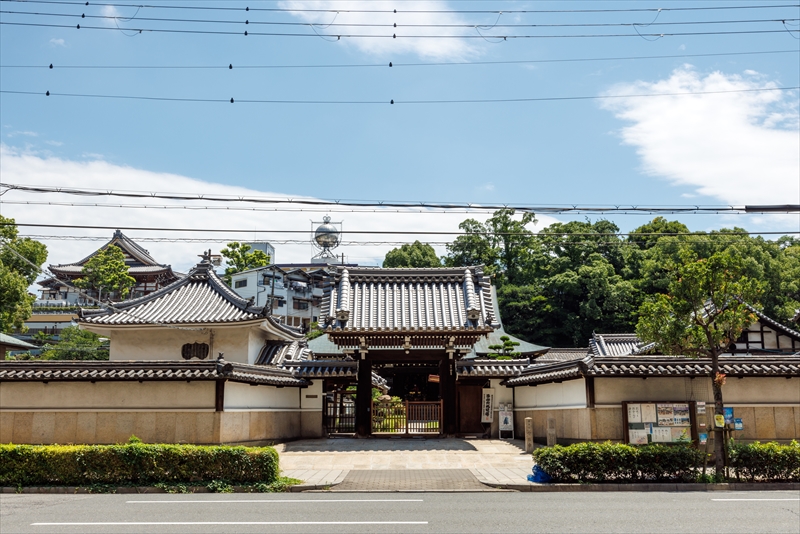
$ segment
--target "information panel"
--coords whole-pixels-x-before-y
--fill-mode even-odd
[[[627,436],[628,443],[642,445],[650,443],[667,443],[688,442],[692,440],[694,436],[693,428],[692,403],[688,402],[623,402],[623,415]]]

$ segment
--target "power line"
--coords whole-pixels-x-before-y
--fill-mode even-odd
[[[505,24],[497,23],[489,25],[484,24],[452,23],[361,23],[334,22],[328,23],[273,21],[262,21],[245,19],[235,20],[171,18],[145,17],[136,16],[131,18],[126,17],[125,21],[131,20],[151,22],[172,22],[193,24],[291,26],[323,28],[340,27],[375,28],[454,28],[477,29],[512,28],[574,28],[597,27],[635,27],[698,25],[775,23],[795,22],[800,19],[791,18],[688,21],[619,22],[573,23],[526,23]],[[124,17],[110,15],[98,15],[70,13],[56,13],[0,10],[0,14],[23,15],[27,16],[114,20],[120,20]]]
[[[59,225],[61,224],[7,222],[0,223],[0,227],[5,226],[103,230],[123,230],[165,232],[184,232],[264,234],[312,234],[309,230],[252,229],[188,228],[177,228],[126,226]],[[483,233],[475,233],[460,231],[423,231],[401,230],[346,230],[345,234],[370,235],[449,235],[453,236],[484,235]],[[650,236],[662,236],[666,235],[679,236],[706,235],[681,232],[666,233],[656,232],[651,233],[643,232],[619,233],[585,232],[563,232],[561,233],[548,231],[537,235],[546,236]],[[753,235],[777,235],[800,234],[800,231],[771,231],[761,232],[731,231],[714,235],[734,235],[738,236]],[[492,235],[530,237],[533,233],[509,232],[491,232]],[[107,240],[107,237],[87,236],[87,239]],[[301,243],[310,243],[307,239]],[[52,236],[58,239],[62,236]]]
[[[83,2],[63,0],[0,0],[4,2],[31,4],[85,6],[144,8],[153,9],[225,11],[248,12],[299,13],[357,13],[361,14],[374,13],[401,14],[515,14],[576,13],[653,13],[674,11],[679,12],[739,10],[750,9],[780,9],[800,7],[798,4],[765,5],[741,5],[661,8],[571,9],[552,10],[524,9],[493,10],[461,9],[435,10],[373,9],[338,9],[332,8],[322,9],[300,8],[266,8],[206,6],[192,5],[164,5],[90,2]]]
[[[663,93],[606,95],[550,97],[476,99],[405,100],[334,100],[292,100],[215,98],[164,97],[125,95],[91,94],[77,93],[56,93],[48,90],[44,92],[36,91],[0,90],[0,94],[7,94],[54,97],[93,98],[119,100],[160,101],[166,102],[252,104],[297,105],[418,105],[445,104],[477,104],[543,102],[597,100],[658,97],[691,96],[761,92],[772,91],[788,91],[800,89],[799,85],[791,87],[779,87],[710,91]]]
[[[571,213],[577,211],[596,213],[604,213],[626,211],[649,214],[666,213],[790,213],[800,212],[800,205],[747,205],[743,206],[723,205],[654,205],[631,206],[615,205],[610,206],[598,205],[555,205],[501,204],[491,205],[476,203],[452,202],[434,202],[391,200],[387,201],[342,199],[329,200],[312,198],[266,197],[240,195],[236,196],[214,195],[199,193],[190,195],[181,193],[102,189],[57,187],[52,186],[15,184],[0,182],[0,188],[6,188],[0,194],[4,195],[9,191],[19,191],[38,194],[55,193],[82,196],[141,198],[170,200],[238,203],[242,202],[262,204],[323,206],[329,207],[420,208],[447,209],[468,209],[477,208],[495,211],[509,209],[521,212],[548,213]]]
[[[14,205],[31,205],[61,207],[82,207],[124,209],[149,209],[165,211],[181,210],[188,211],[234,211],[280,213],[357,213],[392,214],[424,214],[437,215],[446,213],[483,214],[490,214],[497,211],[496,207],[485,208],[478,206],[459,208],[435,208],[419,207],[393,208],[386,207],[380,208],[335,208],[330,206],[318,208],[311,207],[289,208],[284,206],[268,208],[262,207],[243,207],[200,205],[134,204],[89,203],[69,202],[35,201],[19,201],[3,200],[1,204]],[[685,207],[659,207],[659,213],[666,214],[696,214],[717,213],[721,210],[732,208],[728,206],[723,207],[715,206],[704,206],[702,212],[687,212]],[[578,208],[560,208],[553,206],[548,206],[550,210],[561,209],[565,211],[551,211],[548,213],[592,214],[597,213],[604,213],[610,209],[600,207]],[[637,207],[635,211],[629,211],[624,207],[615,207],[612,211],[616,214],[641,214],[641,207]],[[745,208],[745,213],[755,213],[750,211]],[[783,209],[788,210],[792,208],[784,206]],[[701,209],[698,205],[694,209]]]
[[[339,33],[319,33],[315,31],[310,33],[270,32],[207,30],[191,30],[159,28],[130,27],[118,28],[120,27],[74,25],[14,22],[0,21],[0,25],[23,27],[66,28],[81,30],[100,30],[120,32],[180,34],[209,35],[227,35],[269,37],[328,38],[337,40],[344,39],[475,39],[504,41],[518,39],[616,38],[650,38],[657,39],[668,37],[739,35],[750,35],[799,32],[787,28],[776,30],[746,30],[724,31],[642,33],[638,32],[623,34],[581,34],[559,35],[490,35],[486,34],[468,35],[398,35],[397,33],[380,35],[373,34]]]
[[[442,62],[410,63],[394,63],[396,62],[365,64],[335,64],[325,65],[317,64],[295,65],[235,65],[231,63],[224,65],[150,65],[61,65],[56,64],[42,65],[0,65],[0,69],[5,68],[60,69],[223,69],[227,70],[242,69],[320,69],[343,68],[397,68],[410,67],[497,65],[552,63],[607,61],[645,60],[706,57],[777,54],[800,53],[800,48],[791,50],[784,50],[691,54],[642,56],[629,56],[586,58],[566,58],[521,60]]]

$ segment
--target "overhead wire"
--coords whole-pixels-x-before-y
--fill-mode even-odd
[[[227,70],[242,69],[296,69],[367,68],[388,68],[447,66],[504,65],[517,64],[559,63],[576,62],[643,60],[729,56],[800,53],[800,48],[790,50],[780,50],[733,52],[642,56],[627,56],[584,58],[564,58],[517,60],[440,62],[401,63],[393,62],[354,64],[333,64],[325,65],[321,64],[269,65],[235,65],[231,63],[223,65],[62,65],[58,64],[26,65],[0,65],[0,69],[5,68],[58,69],[223,69]]]
[[[246,19],[236,20],[170,18],[150,17],[122,17],[114,15],[100,15],[69,13],[56,13],[0,10],[0,14],[22,15],[37,17],[54,17],[126,21],[135,20],[145,22],[170,22],[194,24],[239,25],[262,25],[312,27],[322,29],[333,27],[382,28],[456,28],[489,30],[495,28],[573,28],[596,27],[636,27],[698,25],[741,24],[776,23],[796,22],[800,19],[783,17],[766,19],[753,19],[692,21],[640,22],[604,22],[582,23],[517,23],[485,25],[470,23],[373,23],[359,22],[324,23],[291,21],[262,21]]]
[[[445,104],[481,104],[574,101],[661,97],[690,96],[798,90],[800,86],[790,87],[768,87],[745,89],[685,92],[631,94],[566,96],[552,97],[491,98],[487,99],[451,99],[405,100],[396,99],[384,100],[306,100],[256,99],[175,97],[78,93],[61,93],[49,91],[11,90],[0,90],[0,94],[8,94],[32,96],[82,98],[175,102],[198,103],[222,103],[294,105],[418,105]]]
[[[688,12],[757,9],[780,9],[800,7],[800,4],[745,5],[703,6],[620,8],[547,9],[427,9],[355,9],[283,7],[276,8],[205,6],[198,5],[142,4],[74,1],[64,0],[0,0],[2,2],[28,4],[84,6],[145,8],[152,9],[230,11],[286,13],[347,13],[428,14],[497,14],[501,12],[506,14],[587,13],[654,13],[660,11]]]
[[[341,39],[485,39],[489,38],[505,40],[528,39],[611,38],[670,37],[705,36],[740,35],[751,35],[785,33],[795,31],[785,28],[774,30],[747,30],[680,32],[596,34],[544,35],[469,35],[406,35],[394,33],[381,35],[373,34],[341,33],[326,34],[317,32],[307,33],[239,31],[207,30],[189,30],[170,28],[154,28],[133,27],[124,29],[124,31],[143,33],[211,35],[230,35],[243,36],[312,38],[329,37]],[[59,28],[83,30],[92,30],[121,31],[119,27],[55,24],[0,21],[0,25],[23,27]]]
[[[457,209],[479,208],[493,211],[511,209],[521,212],[548,213],[569,213],[580,210],[596,213],[627,211],[651,214],[662,213],[791,213],[800,212],[800,205],[700,205],[695,204],[679,205],[585,205],[574,204],[570,205],[496,204],[489,204],[462,202],[433,202],[421,201],[387,200],[323,199],[303,197],[299,198],[287,197],[266,197],[250,195],[218,195],[201,193],[187,194],[183,193],[63,187],[40,185],[15,184],[6,182],[0,182],[0,197],[11,191],[17,191],[35,194],[63,194],[79,196],[139,198],[188,201],[196,202],[200,201],[234,203],[245,203],[337,207],[412,208]]]

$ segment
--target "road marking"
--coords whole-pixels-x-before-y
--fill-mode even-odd
[[[427,525],[428,521],[322,521],[318,522],[308,521],[267,521],[259,522],[255,521],[241,522],[209,521],[211,522],[62,522],[32,523],[31,526],[171,526],[200,526],[223,525]]]
[[[728,499],[718,498],[716,499],[710,499],[713,501],[719,501],[723,502],[732,501],[800,501],[800,498],[768,498],[764,499],[754,498],[734,498]]]
[[[213,500],[197,499],[195,500],[137,500],[125,501],[129,504],[153,504],[200,503],[306,503],[310,502],[333,503],[341,503],[352,502],[356,503],[371,502],[424,502],[423,499],[271,499],[225,500]]]

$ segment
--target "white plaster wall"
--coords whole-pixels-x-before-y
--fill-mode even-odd
[[[595,378],[595,405],[618,404],[624,401],[676,401],[703,400],[707,402],[714,402],[710,378],[700,377],[694,379],[678,377],[652,377],[645,380],[638,378]],[[800,404],[800,376],[789,379],[778,377],[746,377],[741,379],[729,377],[723,389],[723,400],[726,405],[739,404]]]
[[[514,402],[514,394],[512,388],[508,388],[504,386],[500,385],[503,379],[490,379],[490,387],[495,390],[495,403],[494,408],[496,412],[499,408],[499,404],[503,404],[505,405]]]
[[[517,387],[515,392],[516,402],[515,410],[531,409],[550,409],[557,408],[561,409],[582,408],[587,407],[585,379],[577,379],[560,383],[542,384],[535,387],[523,386]]]
[[[304,410],[315,410],[322,411],[323,399],[322,380],[316,380],[308,387],[301,390],[301,408]]]
[[[210,343],[210,331],[188,330],[165,328],[144,328],[142,329],[116,329],[111,331],[110,360],[182,360],[181,347],[186,343]],[[251,326],[220,328],[213,329],[214,338],[211,344],[209,358],[216,359],[219,352],[223,352],[225,360],[243,363],[249,362],[249,341]]]
[[[261,331],[253,329],[249,332],[248,343],[248,350],[247,363],[255,364],[257,358],[262,347],[264,346],[266,335]]]
[[[62,411],[90,410],[97,411],[109,410],[122,411],[149,410],[214,410],[215,402],[215,385],[213,381],[176,382],[168,381],[149,382],[48,382],[0,382],[0,410],[35,410]]]
[[[300,409],[300,401],[305,389],[293,387],[278,388],[264,385],[254,386],[229,381],[225,383],[224,398],[224,410],[241,410]]]
[[[248,299],[256,296],[258,285],[257,286],[258,278],[258,272],[249,272],[249,273],[234,275],[232,277],[233,287],[231,289],[236,293],[242,297]],[[235,288],[235,282],[243,279],[247,279],[247,286],[239,288]]]

